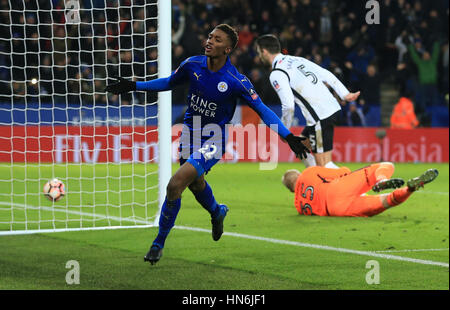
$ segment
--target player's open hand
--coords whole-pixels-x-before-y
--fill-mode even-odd
[[[350,93],[346,96],[345,96],[344,100],[348,102],[351,102],[356,100],[360,95],[360,91],[359,91],[355,93]]]
[[[109,92],[116,94],[121,94],[136,90],[136,82],[130,81],[120,77],[117,77],[117,82],[112,84],[107,85],[105,89],[108,93]]]
[[[307,139],[306,137],[301,137],[295,136],[291,133],[285,138],[291,149],[296,155],[299,159],[303,159],[307,157],[307,153],[309,152],[308,148],[303,144],[303,141]]]

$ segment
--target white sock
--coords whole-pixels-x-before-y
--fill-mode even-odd
[[[340,168],[336,165],[331,161],[329,162],[324,166],[327,168],[338,169]]]
[[[302,159],[302,161],[304,164],[306,168],[313,166],[315,166],[317,165],[315,159],[315,158],[311,153],[307,153],[307,157],[304,159]]]

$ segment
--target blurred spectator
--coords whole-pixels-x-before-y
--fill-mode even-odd
[[[14,104],[25,103],[25,93],[26,91],[25,82],[14,82],[12,83],[13,97],[13,102]]]
[[[356,102],[351,102],[348,104],[347,119],[347,125],[349,126],[358,127],[362,127],[366,126],[364,112],[363,114],[362,107],[358,106]]]
[[[263,100],[269,104],[277,102],[277,97],[269,84],[259,84],[259,79],[266,81],[268,72],[259,62],[253,46],[255,36],[270,33],[280,37],[283,50],[290,54],[305,57],[328,69],[352,89],[361,88],[362,109],[366,111],[371,104],[380,104],[380,81],[391,83],[402,91],[416,91],[419,110],[437,102],[448,91],[448,1],[390,0],[380,0],[381,14],[381,25],[367,25],[364,20],[367,10],[360,0],[285,0],[267,1],[245,0],[172,0],[172,52],[173,71],[188,56],[203,54],[205,35],[219,23],[229,23],[239,30],[239,46],[229,58],[254,83]],[[70,101],[76,104],[118,104],[120,98],[102,92],[103,87],[114,76],[122,75],[139,80],[155,78],[157,71],[157,11],[156,0],[124,0],[118,1],[80,0],[81,25],[65,25],[64,0],[28,1],[0,1],[0,86],[1,99],[11,101],[12,94],[22,94],[22,87],[30,91],[30,100],[34,98],[35,87],[39,87],[39,99],[44,102],[59,98],[61,103]],[[155,95],[142,93],[122,100],[129,103],[143,103],[157,99]],[[425,53],[434,42],[447,42],[442,47],[442,56],[435,66],[433,53]],[[174,103],[184,103],[188,89],[182,85],[172,96]],[[407,47],[412,42],[418,57],[414,57]],[[40,84],[29,86],[29,80],[37,76]],[[15,101],[19,101],[20,95],[14,95]],[[429,56],[430,62],[423,62]]]
[[[354,45],[353,38],[352,40],[351,36],[347,36],[343,39],[343,43],[342,46],[338,49],[334,48],[335,52],[335,56],[337,60],[339,67],[341,67],[343,71],[343,75],[345,76],[344,81],[346,81],[348,85],[350,80],[350,75],[352,71],[353,66],[351,66],[348,64],[346,65],[347,60],[346,59],[347,55],[348,55],[352,52]]]
[[[319,42],[322,43],[328,43],[331,41],[332,37],[332,24],[331,15],[327,6],[323,6],[321,10],[320,21],[320,29]]]
[[[401,93],[409,92],[410,93],[415,93],[416,91],[416,86],[417,82],[412,67],[408,66],[406,62],[401,62],[397,65],[397,69],[394,76],[394,80],[396,85],[398,85],[399,91]]]
[[[187,56],[185,53],[183,46],[179,45],[176,45],[174,48],[172,55],[172,69],[176,69],[183,60],[187,58]]]
[[[442,30],[441,22],[439,19],[439,15],[436,9],[432,9],[429,13],[429,17],[427,21],[428,37],[429,41],[438,41],[444,34]]]
[[[381,86],[382,78],[378,72],[376,67],[374,64],[370,64],[367,68],[366,74],[361,78],[361,98],[364,102],[363,109],[364,114],[367,113],[371,105],[380,106],[381,102]]]
[[[365,74],[368,66],[375,56],[375,52],[373,48],[365,44],[360,44],[356,49],[349,54],[346,58],[345,66],[350,70],[351,70],[350,81],[355,88],[360,88],[361,76]]]
[[[391,124],[391,128],[412,129],[418,127],[419,123],[415,114],[414,110],[414,106],[410,98],[410,95],[406,95],[401,97],[398,102],[394,107],[390,120]]]
[[[261,14],[261,16],[259,20],[258,21],[257,27],[260,33],[271,33],[273,30],[272,20],[270,14],[269,10],[264,10]]]
[[[395,44],[396,40],[401,33],[397,20],[394,16],[389,16],[388,20],[387,25],[383,32],[384,37],[382,38],[382,42],[384,42],[384,47],[383,47],[381,60],[384,66],[390,68],[394,68],[397,63],[398,59],[398,52],[397,48]]]
[[[172,31],[172,43],[175,45],[179,45],[181,38],[183,37],[186,25],[186,19],[184,14],[185,8],[183,4],[179,4],[179,13],[180,15],[178,19],[178,25],[177,29],[173,28]]]
[[[353,41],[351,37],[351,25],[347,18],[344,16],[341,16],[337,17],[337,22],[334,27],[335,28],[335,32],[333,33],[334,43],[336,47],[342,45],[343,44],[346,50],[341,52],[341,56],[338,58],[342,59],[346,58],[345,57],[350,51],[352,47],[353,43]],[[337,53],[340,53],[339,49],[335,49]]]
[[[331,66],[331,59],[329,47],[330,46],[326,45],[321,49],[320,55],[321,55],[322,62],[321,60],[320,66],[321,66],[326,69],[329,70]]]
[[[439,104],[439,94],[437,86],[438,80],[438,69],[437,67],[439,59],[440,47],[438,42],[433,43],[433,49],[432,54],[425,50],[421,56],[412,44],[408,46],[411,58],[417,67],[418,71],[418,86],[416,94],[416,113],[422,116],[426,116],[426,109],[428,105],[433,106]]]
[[[172,90],[172,102],[175,104],[184,104],[188,94],[188,90],[187,87],[179,86]],[[174,51],[173,49],[172,58],[172,69],[175,70],[180,64],[183,60],[187,58],[187,56],[184,51],[183,47],[180,45],[176,45]]]
[[[449,92],[449,43],[448,40],[444,46],[443,45],[442,68],[442,75],[441,86],[441,90],[444,94],[448,94]]]
[[[404,61],[405,55],[408,51],[408,44],[413,41],[413,37],[405,30],[396,38],[395,43],[395,47],[397,48],[398,52],[397,64],[401,63]]]
[[[238,48],[247,48],[253,41],[255,37],[255,34],[251,31],[250,30],[250,26],[247,24],[245,24],[239,32]]]
[[[252,70],[254,66],[253,62],[253,58],[249,51],[249,47],[244,45],[243,45],[240,50],[237,50],[236,53],[237,59],[237,63],[235,63],[236,66],[240,72],[245,72],[248,74]]]
[[[296,9],[295,15],[299,28],[304,30],[307,33],[312,35],[316,39],[319,34],[317,25],[319,21],[319,16],[320,8],[317,6],[318,2],[309,0],[300,0],[300,5]]]

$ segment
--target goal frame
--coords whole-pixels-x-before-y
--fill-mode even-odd
[[[157,112],[158,126],[158,209],[153,224],[141,223],[143,225],[129,226],[114,226],[92,227],[68,228],[40,229],[32,229],[5,231],[0,231],[0,236],[11,235],[19,235],[26,234],[77,231],[100,230],[108,230],[132,228],[146,228],[159,226],[159,217],[166,194],[166,188],[172,173],[172,91],[158,92]],[[157,61],[158,67],[158,78],[170,76],[172,67],[171,52],[172,49],[171,44],[172,0],[157,0],[158,23],[158,29],[157,27],[158,39],[157,45],[158,55]]]
[[[159,226],[159,216],[166,194],[166,187],[171,177],[172,146],[171,142],[172,136],[171,132],[172,124],[172,95],[171,91],[158,92],[158,136],[159,146],[158,150],[159,162],[159,180],[158,184],[159,188],[158,211],[154,221],[154,226]],[[158,78],[170,76],[172,67],[171,52],[172,48],[171,43],[171,0],[158,0]]]

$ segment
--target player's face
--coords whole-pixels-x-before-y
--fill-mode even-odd
[[[256,49],[258,56],[261,60],[263,64],[269,64],[269,60],[267,58],[263,50],[261,49],[259,45],[258,46],[257,44]]]
[[[220,57],[228,54],[231,52],[230,41],[226,33],[219,29],[214,29],[208,36],[205,47],[205,55],[209,57]]]

